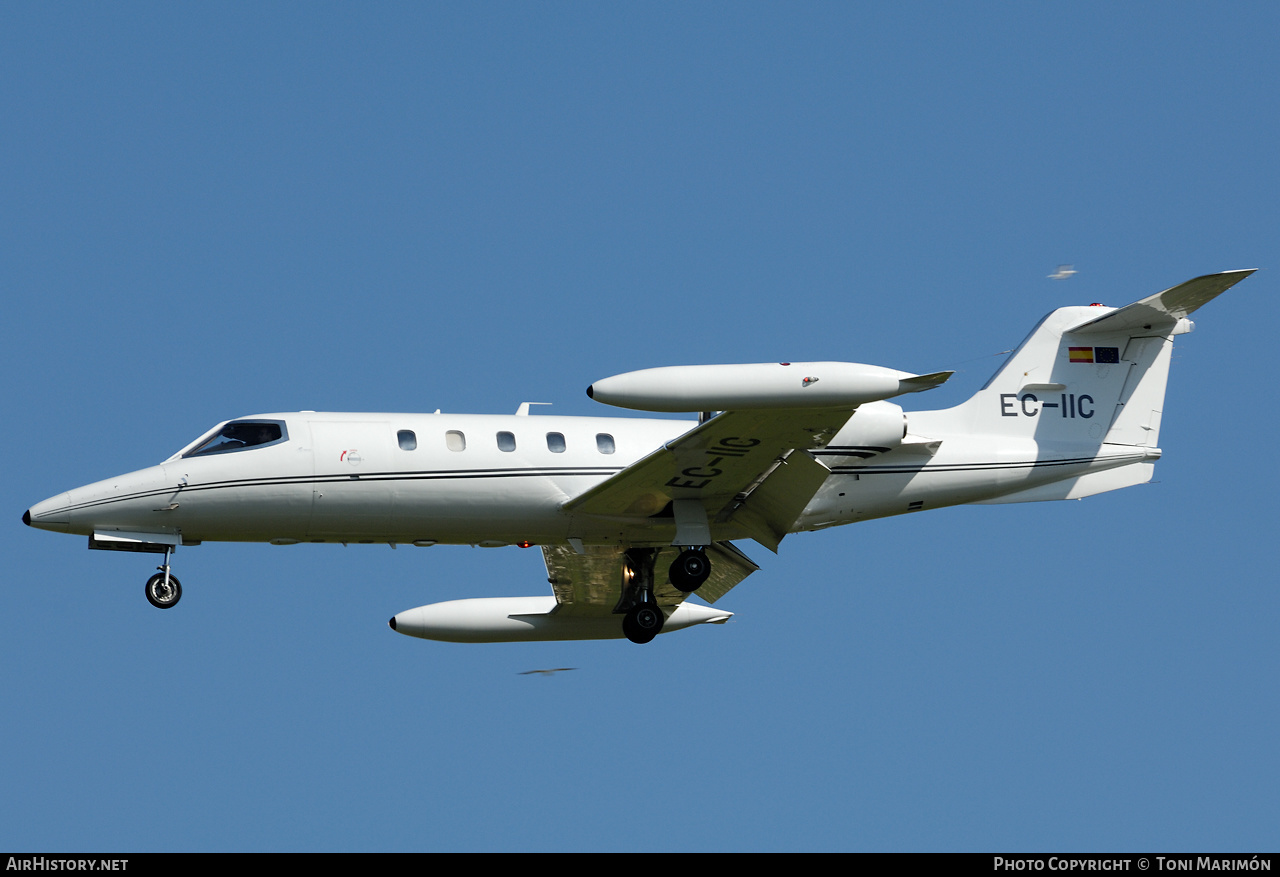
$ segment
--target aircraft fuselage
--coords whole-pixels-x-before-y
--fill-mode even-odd
[[[675,525],[663,526],[662,513],[610,519],[564,512],[562,504],[693,428],[694,422],[658,419],[493,415],[306,413],[260,414],[238,422],[280,422],[286,438],[273,443],[192,456],[180,453],[161,464],[62,493],[29,509],[31,526],[86,535],[103,530],[175,535],[185,544],[213,541],[433,544],[547,544],[575,538],[590,542],[669,545]],[[926,447],[822,452],[818,459],[834,470],[793,526],[795,532],[991,498],[1153,456],[1151,450],[1075,459],[1029,440],[999,442],[952,437],[931,453]],[[857,417],[828,447],[846,448]],[[747,536],[731,526],[715,532],[716,539],[739,539]],[[909,416],[927,425],[929,411]]]

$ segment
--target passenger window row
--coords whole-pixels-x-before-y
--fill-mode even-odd
[[[464,451],[466,447],[466,438],[463,432],[458,430],[450,430],[445,433],[446,447],[452,451]],[[564,453],[567,448],[565,436],[558,432],[548,432],[546,436],[547,449],[553,453]],[[411,430],[399,430],[397,434],[398,445],[402,450],[411,451],[417,449],[417,441],[415,432]],[[508,431],[499,431],[496,435],[497,447],[504,452],[512,452],[516,450],[516,439],[513,433]],[[598,452],[602,454],[615,454],[616,446],[613,436],[605,433],[596,434],[596,444]]]

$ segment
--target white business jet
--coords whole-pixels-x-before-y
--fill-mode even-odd
[[[527,402],[516,415],[273,413],[225,422],[157,466],[67,491],[31,507],[22,517],[32,527],[89,536],[89,548],[161,553],[164,561],[144,590],[159,609],[176,606],[182,589],[168,562],[177,546],[217,541],[541,546],[553,596],[454,600],[406,610],[389,622],[397,632],[430,639],[475,642],[625,638],[643,644],[662,632],[727,620],[731,614],[713,606],[757,567],[732,541],[750,538],[775,551],[786,534],[954,505],[1073,499],[1147,482],[1153,473],[1173,337],[1195,328],[1186,316],[1253,272],[1240,270],[1200,277],[1119,309],[1096,305],[1061,308],[1046,316],[978,394],[952,409],[905,413],[891,398],[940,386],[951,372],[920,375],[856,363],[808,362],[670,367],[631,372],[594,382],[587,395],[609,405],[657,412],[699,412],[699,422],[631,418],[529,416]],[[686,601],[695,592],[710,606]]]

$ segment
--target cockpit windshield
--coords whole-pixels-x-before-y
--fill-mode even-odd
[[[234,421],[225,425],[216,433],[206,439],[183,456],[188,457],[233,451],[273,444],[287,440],[287,432],[283,421]]]

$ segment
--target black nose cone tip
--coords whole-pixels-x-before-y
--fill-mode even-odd
[[[593,385],[589,385],[586,392],[589,398],[594,398],[594,390]]]
[[[396,620],[393,616],[388,623],[390,627],[393,631],[397,630]]]
[[[22,520],[25,525],[30,526],[31,524],[31,518],[30,511],[28,510],[23,512]]]

